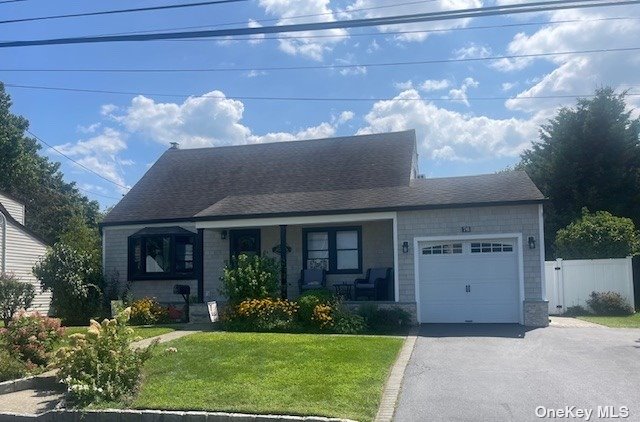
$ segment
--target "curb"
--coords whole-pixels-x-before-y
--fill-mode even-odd
[[[392,421],[400,391],[402,382],[407,365],[411,356],[417,339],[417,335],[411,335],[406,337],[404,344],[392,369],[385,385],[378,410],[374,420],[376,422],[390,422]]]
[[[0,413],[0,422],[10,421],[69,422],[91,421],[102,422],[114,421],[123,422],[298,422],[356,422],[351,420],[345,419],[310,416],[267,415],[215,412],[187,411],[134,410],[127,410],[107,409],[105,410],[53,410],[37,415],[31,415],[11,413]]]

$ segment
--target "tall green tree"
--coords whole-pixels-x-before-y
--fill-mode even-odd
[[[617,94],[610,88],[597,89],[592,99],[579,99],[574,107],[566,107],[559,110],[556,116],[541,127],[539,140],[523,153],[518,168],[525,170],[540,189],[550,199],[545,208],[545,235],[548,256],[554,255],[553,244],[557,231],[580,217],[583,206],[596,211],[608,211],[614,215],[631,218],[636,226],[640,226],[640,119],[631,119],[631,112],[625,103],[625,93]]]
[[[77,227],[78,217],[89,228],[96,230],[101,217],[99,205],[96,201],[90,201],[77,190],[74,183],[68,183],[63,180],[63,175],[60,170],[60,163],[51,161],[46,157],[39,154],[41,147],[36,140],[26,134],[30,123],[25,118],[11,113],[11,97],[5,91],[4,86],[0,81],[0,190],[14,197],[26,205],[26,225],[52,244],[60,240],[63,233],[68,232],[71,227]]]

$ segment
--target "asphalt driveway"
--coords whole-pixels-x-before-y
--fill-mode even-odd
[[[630,415],[626,420],[640,420],[640,329],[614,329],[603,327],[580,328],[576,327],[553,327],[531,330],[515,325],[433,325],[422,325],[413,353],[406,371],[394,420],[399,421],[526,421],[541,420],[536,414],[536,408],[541,405],[548,409],[563,409],[567,406],[576,406],[570,415],[577,415],[578,409],[594,410],[589,420],[605,420],[597,416],[598,406],[613,406],[617,413],[621,406],[628,406]],[[586,418],[570,417],[555,420],[587,420]]]

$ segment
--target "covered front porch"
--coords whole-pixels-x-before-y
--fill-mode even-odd
[[[201,278],[198,282],[198,297],[201,301],[224,300],[219,293],[222,270],[232,257],[242,253],[268,255],[278,260],[282,270],[280,276],[282,296],[293,300],[307,289],[317,288],[318,275],[322,273],[322,287],[343,296],[346,301],[397,302],[398,297],[396,213],[368,213],[360,214],[286,217],[196,222],[196,228],[201,239],[202,267]],[[375,284],[375,289],[369,288],[368,283]]]

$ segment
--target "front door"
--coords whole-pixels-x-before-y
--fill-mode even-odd
[[[260,240],[260,229],[241,229],[237,230],[230,230],[229,236],[230,242],[230,257],[238,256],[242,254],[251,255],[259,255],[261,251]]]

